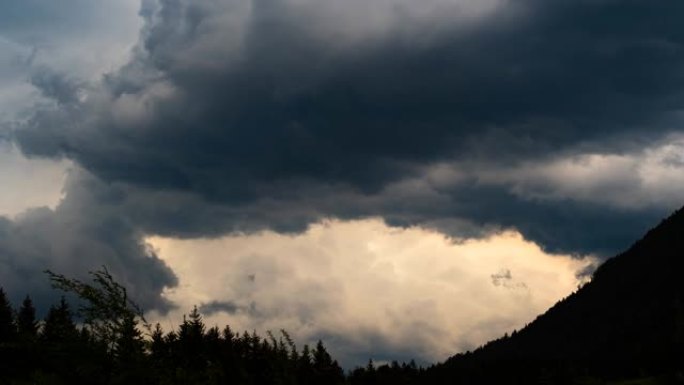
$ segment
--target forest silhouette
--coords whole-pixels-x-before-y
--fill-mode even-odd
[[[229,328],[207,327],[197,307],[193,308],[176,329],[167,331],[146,321],[142,312],[128,296],[126,288],[116,282],[106,269],[91,272],[91,281],[85,282],[48,271],[47,275],[55,288],[71,294],[77,299],[72,306],[64,299],[52,306],[41,321],[28,295],[16,310],[0,288],[0,384],[311,384],[659,384],[684,383],[684,231],[684,209],[680,209],[648,233],[625,252],[609,260],[597,269],[592,280],[520,330],[488,343],[472,352],[459,353],[444,362],[421,368],[413,362],[376,365],[372,362],[345,373],[320,340],[314,347],[297,345],[286,331],[259,336],[255,331],[238,333]]]

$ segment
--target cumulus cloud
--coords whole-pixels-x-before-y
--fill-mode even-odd
[[[30,49],[5,38],[0,33],[0,49],[3,53],[0,58],[0,140],[3,140],[7,135],[8,128],[5,123],[22,115],[21,111],[31,104],[33,91],[33,87],[25,81],[24,72],[25,67],[31,56],[31,51]]]
[[[104,27],[99,35],[68,28],[60,35],[54,17],[37,27],[40,17],[19,18],[33,2],[11,2],[0,18],[0,44],[13,47],[10,70],[0,69],[0,81],[24,73],[33,93],[49,99],[4,127],[1,135],[13,141],[26,156],[72,161],[76,171],[69,178],[62,203],[0,220],[1,280],[9,292],[37,286],[44,267],[76,275],[105,263],[141,296],[143,305],[168,311],[170,300],[204,305],[205,310],[278,329],[289,324],[304,337],[327,336],[356,352],[379,345],[396,352],[412,352],[410,346],[426,347],[417,354],[430,359],[427,348],[442,354],[483,341],[549,304],[533,296],[540,292],[531,276],[501,258],[471,280],[471,272],[442,262],[413,266],[425,255],[408,260],[397,249],[393,260],[364,249],[321,252],[292,258],[293,265],[273,258],[277,250],[244,251],[232,263],[234,276],[223,277],[229,288],[201,289],[194,298],[160,294],[178,284],[174,272],[185,278],[180,258],[162,260],[144,241],[149,236],[191,239],[240,234],[254,242],[309,238],[325,219],[354,220],[376,217],[408,234],[418,225],[462,241],[479,237],[493,242],[501,231],[517,231],[547,252],[608,256],[624,248],[680,200],[678,143],[672,133],[680,131],[683,97],[682,2],[587,1],[407,0],[347,1],[145,0],[131,12],[133,1],[113,2],[102,10],[89,1],[71,0],[78,21]],[[464,303],[459,325],[474,339],[442,339],[449,317],[441,314],[460,289],[450,286],[442,274],[452,274],[480,289],[482,304]],[[404,284],[420,297],[444,289],[445,297],[407,302],[396,299]],[[419,314],[436,321],[433,327],[414,319],[404,324],[404,314]],[[370,293],[387,302],[387,308],[360,301]],[[525,317],[505,305],[512,295],[525,310]],[[340,305],[353,330],[335,315],[332,304]],[[56,5],[42,4],[38,9],[49,16]],[[130,36],[140,27],[138,42],[131,50]],[[535,259],[542,251],[526,249],[531,264]],[[310,319],[327,326],[305,329]],[[504,271],[503,278],[496,287],[491,278]],[[320,273],[330,280],[323,283],[313,276]],[[469,322],[470,314],[486,314]],[[206,271],[207,278],[224,270]],[[350,222],[366,229],[369,223]],[[68,9],[62,2],[55,13]]]
[[[44,96],[60,104],[65,105],[76,103],[79,100],[80,86],[77,81],[70,79],[66,76],[52,71],[50,69],[42,68],[33,73],[30,80],[32,85],[38,89]]]
[[[207,316],[211,316],[217,313],[221,313],[234,314],[241,308],[234,303],[230,301],[224,301],[212,300],[199,306],[199,311],[203,314]]]
[[[278,330],[285,328],[302,343],[324,338],[345,365],[365,364],[370,356],[377,361],[415,358],[423,362],[433,362],[460,351],[473,348],[489,339],[521,327],[554,302],[574,290],[580,282],[577,274],[595,262],[592,258],[579,260],[566,255],[550,255],[515,232],[500,233],[485,239],[456,243],[436,232],[416,228],[398,229],[389,227],[377,218],[359,221],[330,221],[313,226],[302,234],[289,236],[268,232],[244,236],[229,236],[211,240],[182,240],[156,237],[148,240],[156,249],[159,255],[179,276],[179,287],[165,291],[165,297],[182,306],[179,310],[159,319],[166,328],[174,327],[193,304],[205,304],[208,325],[229,323],[234,330]],[[494,276],[501,278],[501,285],[492,285]]]
[[[480,179],[487,183],[509,184],[514,194],[527,199],[551,201],[573,200],[588,202],[630,210],[637,210],[650,207],[664,208],[671,210],[681,205],[684,194],[684,138],[680,135],[670,135],[659,141],[640,149],[628,152],[614,153],[587,152],[558,157],[543,163],[524,163],[513,168],[484,171],[480,175]]]
[[[58,298],[59,294],[50,288],[49,282],[43,271],[47,269],[73,277],[87,278],[87,272],[106,266],[116,279],[130,289],[131,295],[145,308],[154,308],[164,312],[173,306],[160,296],[162,289],[176,285],[176,276],[144,241],[143,236],[129,219],[117,212],[117,202],[121,199],[114,191],[99,188],[101,183],[74,169],[68,178],[67,185],[69,192],[54,209],[46,207],[29,209],[10,219],[0,215],[0,283],[16,303],[26,294],[30,294],[39,308],[44,310]]]
[[[31,294],[40,309],[45,310],[59,294],[51,290],[43,270],[49,268],[59,273],[84,278],[87,272],[106,265],[115,276],[130,287],[143,306],[163,310],[172,306],[158,295],[162,289],[175,283],[175,276],[144,243],[140,231],[124,214],[116,212],[114,194],[98,193],[97,183],[77,165],[73,165],[66,157],[43,159],[22,156],[11,143],[13,130],[44,110],[64,109],[63,117],[72,112],[83,100],[85,88],[100,81],[102,74],[116,69],[128,60],[131,48],[136,42],[142,21],[138,15],[139,2],[135,0],[109,2],[70,0],[58,3],[41,1],[4,1],[0,17],[0,75],[0,176],[3,189],[0,200],[0,283],[17,303],[25,294]]]
[[[130,62],[89,89],[79,103],[52,110],[41,110],[13,132],[16,141],[27,155],[70,158],[102,180],[125,184],[144,193],[132,199],[140,204],[150,196],[179,197],[195,207],[192,212],[176,203],[160,208],[142,204],[135,213],[147,233],[189,236],[271,228],[296,232],[327,216],[355,218],[378,214],[394,224],[420,224],[461,231],[469,223],[472,229],[513,227],[552,250],[606,253],[616,252],[665,211],[624,212],[621,207],[588,200],[582,187],[566,189],[569,202],[529,201],[520,191],[471,179],[443,191],[410,185],[434,164],[474,162],[485,167],[534,164],[560,153],[572,155],[592,145],[609,153],[625,151],[625,143],[656,141],[680,124],[682,51],[676,0],[660,6],[631,2],[579,2],[431,1],[420,6],[401,0],[378,1],[369,7],[358,2],[271,1],[166,1],[144,3],[141,13],[145,20],[138,45]],[[594,240],[578,235],[559,239],[570,227],[597,221],[604,223]],[[573,180],[572,170],[558,169],[556,179],[546,178],[541,185],[565,178]],[[191,217],[217,209],[224,214],[219,218]],[[172,220],[178,210],[188,217],[184,221]],[[429,195],[444,205],[429,205]],[[618,189],[623,186],[606,184],[601,187]],[[283,215],[273,221],[272,210]]]

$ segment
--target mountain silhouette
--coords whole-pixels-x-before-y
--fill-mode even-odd
[[[684,365],[684,207],[663,221],[626,251],[608,260],[597,269],[591,281],[566,298],[560,301],[521,330],[489,343],[473,352],[453,356],[444,363],[431,368],[428,372],[434,383],[484,383],[501,380],[505,383],[575,383],[580,378],[618,379],[668,375],[671,381],[679,382]]]

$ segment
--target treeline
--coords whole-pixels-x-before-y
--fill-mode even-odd
[[[92,284],[48,272],[52,285],[75,296],[74,307],[63,298],[49,309],[44,319],[38,321],[32,300],[27,296],[17,309],[13,308],[4,291],[0,288],[0,385],[42,384],[47,385],[77,384],[108,385],[128,384],[143,385],[243,384],[248,385],[362,385],[522,384],[619,384],[628,379],[645,384],[684,384],[684,350],[680,333],[684,312],[678,307],[657,306],[644,313],[649,321],[639,330],[611,321],[610,330],[600,323],[614,320],[607,315],[592,319],[591,313],[576,311],[595,296],[585,288],[583,298],[576,294],[558,304],[523,330],[491,342],[476,351],[457,355],[440,364],[425,368],[418,367],[414,362],[376,365],[372,362],[345,373],[320,340],[313,348],[306,345],[299,348],[285,330],[260,336],[255,332],[236,333],[229,327],[207,327],[196,306],[174,330],[165,331],[158,325],[149,325],[141,311],[106,270],[92,272]],[[653,309],[673,309],[674,319]],[[612,303],[601,300],[596,303],[619,311]],[[588,327],[581,317],[588,317],[593,321]],[[650,302],[657,302],[656,297],[651,295]],[[597,283],[587,286],[594,291]]]
[[[160,325],[149,325],[139,309],[127,296],[125,288],[114,281],[107,271],[92,272],[93,283],[87,283],[48,272],[54,286],[77,296],[78,307],[74,308],[64,299],[52,306],[43,320],[38,320],[31,298],[27,296],[18,309],[14,310],[4,291],[0,288],[0,384],[94,384],[110,385],[119,384],[182,385],[203,384],[275,384],[289,385],[306,384],[315,385],[396,383],[409,384],[422,371],[414,363],[383,365],[376,368],[372,363],[345,374],[336,360],[332,358],[320,340],[313,348],[305,345],[299,349],[286,331],[261,336],[254,332],[235,333],[231,328],[207,327],[196,307],[186,316],[176,330],[165,332]]]

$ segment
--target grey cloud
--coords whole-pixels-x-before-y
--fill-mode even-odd
[[[31,209],[12,220],[0,216],[0,285],[17,301],[26,294],[30,294],[39,308],[44,309],[61,295],[50,288],[49,281],[43,271],[47,269],[73,277],[88,279],[87,272],[106,266],[116,279],[130,289],[131,296],[145,309],[169,310],[172,305],[161,296],[162,289],[178,284],[175,275],[143,241],[142,235],[128,219],[116,212],[116,204],[121,199],[110,191],[98,191],[85,175],[72,175],[68,195],[55,210],[44,208]]]
[[[231,301],[220,301],[216,300],[206,303],[202,304],[199,308],[200,312],[204,314],[209,316],[218,313],[222,312],[230,314],[234,314],[238,312],[241,307],[235,303]]]
[[[7,136],[7,125],[5,122],[22,115],[25,111],[26,103],[30,98],[31,87],[25,83],[25,70],[30,61],[32,51],[28,48],[5,39],[0,34],[0,49],[3,53],[0,57],[0,137]],[[30,117],[31,112],[27,113]]]
[[[500,286],[503,282],[512,280],[512,275],[509,269],[501,269],[499,272],[491,275],[492,283],[496,286]]]
[[[634,1],[597,2],[525,1],[501,6],[472,22],[443,22],[435,33],[426,33],[429,20],[404,34],[400,23],[367,41],[329,32],[323,22],[306,29],[307,2],[300,8],[285,0],[259,3],[164,0],[155,13],[147,2],[143,14],[147,21],[134,60],[90,90],[87,99],[67,108],[40,111],[13,135],[26,155],[69,157],[107,183],[109,190],[126,192],[118,209],[144,233],[190,237],[272,228],[284,232],[302,231],[307,225],[328,216],[354,218],[378,215],[395,225],[426,225],[459,237],[465,222],[473,231],[514,227],[552,251],[610,254],[625,246],[667,210],[660,208],[624,210],[573,200],[534,201],[511,193],[510,186],[487,185],[471,179],[448,188],[433,188],[413,194],[395,187],[405,180],[419,179],[426,166],[444,161],[465,165],[465,159],[487,166],[548,160],[552,153],[573,153],[588,147],[617,152],[625,150],[624,143],[653,141],[680,124],[684,79],[684,38],[679,18],[684,4],[675,0],[654,4]]]
[[[71,79],[67,76],[62,74],[56,73],[46,68],[34,71],[30,80],[32,85],[39,89],[44,96],[61,104],[66,105],[75,103],[79,101],[79,93],[82,87],[77,80]]]
[[[648,121],[655,127],[676,105],[680,91],[679,51],[659,42],[675,39],[667,34],[679,25],[659,18],[656,31],[633,32],[631,24],[616,20],[613,31],[590,23],[585,40],[575,36],[566,12],[585,12],[590,16],[611,11],[613,5],[580,3],[576,9],[545,10],[523,22],[496,25],[496,18],[466,33],[435,37],[427,49],[418,49],[411,43],[390,40],[380,46],[328,54],[334,42],[318,41],[296,27],[302,23],[293,12],[273,12],[283,2],[254,3],[236,63],[200,48],[203,44],[216,49],[215,41],[224,31],[220,25],[212,29],[202,23],[220,23],[207,13],[212,8],[201,3],[190,5],[165,1],[158,22],[152,25],[142,41],[149,53],[146,64],[164,72],[179,94],[174,98],[150,101],[154,115],[144,131],[127,140],[120,137],[115,122],[105,121],[86,133],[78,133],[82,145],[76,145],[73,131],[63,134],[64,145],[88,168],[108,178],[139,180],[117,169],[108,139],[118,140],[136,155],[127,166],[146,174],[164,175],[154,182],[164,187],[196,189],[216,200],[242,187],[234,183],[237,176],[257,182],[296,177],[347,182],[366,190],[406,174],[403,162],[423,162],[472,152],[467,144],[479,140],[482,131],[529,138],[497,154],[505,158],[511,153],[556,150],[570,144],[637,128]],[[646,24],[652,16],[632,6],[621,12]],[[619,87],[632,85],[620,79],[645,78],[641,87],[629,92]],[[249,196],[258,193],[249,189],[242,192]],[[208,176],[221,176],[222,184]],[[38,123],[35,129],[49,129]]]
[[[479,237],[506,229],[518,229],[528,238],[536,241],[549,252],[569,252],[583,255],[592,253],[607,256],[627,247],[674,207],[665,206],[629,209],[570,199],[554,200],[532,200],[514,193],[505,185],[482,184],[470,178],[448,186],[435,185],[421,177],[411,181],[392,184],[373,194],[364,194],[351,187],[342,185],[326,186],[309,183],[273,183],[271,195],[247,202],[207,201],[202,195],[187,192],[155,189],[123,183],[88,182],[92,185],[79,189],[84,196],[95,194],[94,200],[102,204],[117,196],[116,204],[109,209],[124,217],[142,233],[185,238],[219,236],[228,233],[255,232],[268,228],[285,233],[296,233],[306,230],[309,224],[328,217],[350,219],[379,216],[392,226],[407,227],[417,224],[443,232],[457,240],[472,237]],[[76,189],[78,184],[68,188]]]
[[[349,219],[377,216],[383,217],[389,225],[407,227],[418,224],[438,230],[457,239],[482,236],[505,229],[516,228],[550,252],[595,253],[606,256],[627,247],[674,207],[662,207],[629,210],[587,202],[578,202],[567,199],[558,201],[542,201],[525,199],[500,186],[484,186],[470,180],[447,189],[435,189],[429,186],[423,186],[409,195],[396,185],[389,186],[377,194],[361,194],[350,188],[311,188],[308,194],[296,194],[232,206],[221,203],[208,203],[194,195],[150,192],[137,189],[129,194],[125,206],[135,220],[144,230],[168,236],[190,238],[204,235],[214,236],[234,232],[254,232],[268,226],[280,232],[293,233],[305,230],[309,224],[325,217]]]
[[[510,269],[502,269],[498,272],[490,275],[493,285],[497,287],[502,287],[507,289],[518,290],[528,290],[528,287],[526,283],[514,279]]]
[[[464,202],[453,215],[469,218],[476,224],[483,226],[490,224],[498,224],[500,229],[515,228],[550,252],[567,252],[579,254],[596,254],[603,257],[611,256],[616,252],[627,247],[642,235],[660,219],[669,212],[669,208],[659,208],[636,210],[624,210],[598,204],[570,200],[548,201],[537,201],[520,198],[503,188],[478,186],[456,195],[456,199],[462,195]]]

